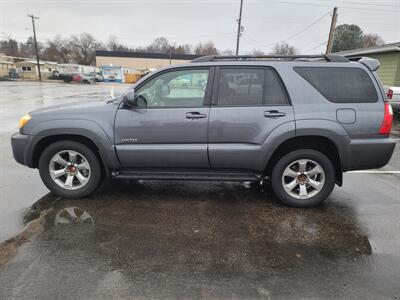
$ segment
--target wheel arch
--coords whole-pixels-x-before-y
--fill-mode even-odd
[[[336,175],[336,183],[341,187],[343,179],[342,164],[342,160],[340,152],[338,147],[335,142],[328,138],[329,137],[314,135],[308,135],[306,136],[296,136],[288,139],[283,142],[276,148],[271,156],[268,161],[264,170],[264,176],[271,176],[273,168],[280,158],[289,153],[295,150],[304,149],[310,149],[318,151],[326,155],[333,163]]]
[[[32,155],[31,164],[33,168],[37,168],[38,166],[41,153],[50,145],[56,142],[61,141],[74,141],[82,144],[88,147],[95,154],[99,161],[102,171],[102,175],[109,174],[107,165],[105,163],[104,157],[99,148],[97,144],[87,137],[82,135],[72,134],[55,134],[57,135],[52,135],[44,137],[38,141],[33,149]]]

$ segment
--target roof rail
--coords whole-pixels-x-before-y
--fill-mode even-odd
[[[207,56],[203,56],[195,59],[190,62],[194,63],[205,62],[209,62],[222,60],[234,60],[238,61],[259,60],[291,60],[308,59],[312,60],[323,59],[329,62],[350,62],[346,57],[338,55],[247,55],[227,56],[209,55]]]

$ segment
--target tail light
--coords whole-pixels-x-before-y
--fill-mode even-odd
[[[384,116],[382,124],[379,131],[379,134],[387,135],[390,134],[392,126],[393,116],[393,111],[391,105],[387,102],[385,102],[384,105]]]
[[[387,92],[387,99],[391,100],[393,97],[393,90],[391,89],[390,88]]]

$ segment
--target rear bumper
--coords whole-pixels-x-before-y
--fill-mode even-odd
[[[370,169],[380,168],[386,165],[390,160],[395,148],[396,142],[389,138],[375,138],[371,139],[356,139],[352,140],[346,153],[342,153],[342,166],[344,171]]]
[[[11,138],[11,142],[14,159],[19,163],[24,165],[28,165],[27,156],[27,150],[29,143],[30,139],[30,135],[25,135],[18,133],[14,133]]]

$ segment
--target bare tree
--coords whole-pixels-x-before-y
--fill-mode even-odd
[[[368,33],[370,34],[365,34],[363,37],[363,44],[364,48],[372,47],[376,46],[380,46],[386,43],[384,41],[378,34]]]
[[[128,51],[132,49],[128,47],[120,43],[119,44],[118,37],[114,35],[110,35],[112,36],[109,36],[108,40],[105,46],[107,50],[114,51]]]
[[[195,54],[200,55],[214,55],[218,54],[218,50],[217,49],[212,41],[209,41],[205,43],[200,43],[196,46],[194,50]]]
[[[147,51],[150,52],[169,53],[171,50],[172,45],[170,43],[167,38],[163,37],[159,37],[155,39],[154,40],[147,48]]]
[[[72,59],[79,64],[89,65],[94,64],[95,60],[95,50],[100,48],[104,48],[91,34],[83,33],[78,36],[76,35],[71,36],[70,45]]]
[[[292,46],[291,46],[284,42],[280,43],[278,43],[275,45],[271,54],[278,55],[295,55],[298,53],[297,49]]]
[[[48,41],[46,49],[44,51],[43,55],[46,59],[56,61],[62,63],[67,63],[71,60],[71,56],[72,52],[71,45],[68,40],[64,39],[62,39],[60,35],[58,35],[53,39]]]
[[[5,53],[6,55],[13,56],[19,56],[19,51],[18,42],[15,40],[11,38],[9,38],[6,40],[0,41],[0,53]]]
[[[190,53],[191,51],[191,46],[188,44],[184,44],[176,46],[171,49],[172,51],[172,53],[185,54]]]

